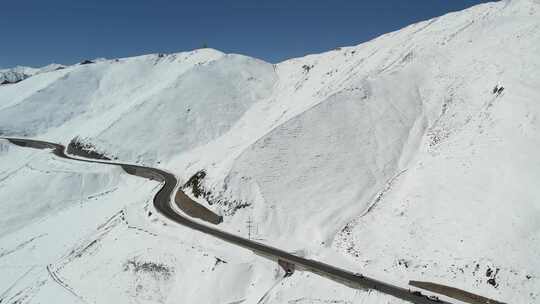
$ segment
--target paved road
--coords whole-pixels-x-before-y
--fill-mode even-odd
[[[65,154],[65,147],[59,144],[36,140],[17,138],[4,138],[13,144],[25,147],[41,149],[53,149],[53,153],[59,157],[78,161],[108,165],[120,166],[129,174],[138,176],[162,182],[163,186],[154,197],[153,202],[155,209],[169,219],[190,228],[251,250],[263,256],[269,257],[275,260],[282,260],[293,264],[297,267],[320,275],[351,287],[378,291],[412,303],[420,304],[451,303],[443,301],[435,301],[417,292],[412,292],[408,289],[390,284],[362,275],[358,274],[321,262],[296,256],[280,249],[243,238],[197,222],[175,212],[171,205],[171,197],[177,185],[177,179],[172,173],[159,169],[129,164],[110,162],[98,160],[75,158]]]

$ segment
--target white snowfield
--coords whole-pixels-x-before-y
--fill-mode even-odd
[[[409,280],[429,281],[452,286],[507,303],[539,303],[540,293],[540,0],[514,0],[483,4],[406,27],[363,44],[272,64],[253,58],[206,49],[182,53],[107,60],[38,73],[18,83],[0,85],[0,136],[30,137],[66,144],[77,135],[117,160],[161,167],[177,174],[182,184],[201,169],[207,173],[201,184],[209,194],[196,200],[225,217],[219,228],[405,287]],[[154,209],[151,201],[159,184],[122,173],[122,169],[57,159],[48,152],[27,149],[0,142],[0,303],[282,303],[402,303],[381,293],[356,290],[301,270],[287,278],[275,262],[163,219]]]

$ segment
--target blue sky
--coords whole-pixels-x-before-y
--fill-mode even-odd
[[[3,2],[0,8],[0,23],[2,31],[0,38],[0,68],[18,65],[40,66],[53,62],[68,64],[99,57],[113,58],[160,52],[167,53],[195,49],[204,45],[224,51],[244,54],[273,62],[332,49],[339,46],[354,45],[415,22],[427,19],[487,1],[475,0],[418,0],[414,1],[382,0],[373,1],[333,0],[290,0],[286,1],[244,0],[218,1],[203,0],[191,1],[144,0],[90,1],[63,0],[19,0]]]

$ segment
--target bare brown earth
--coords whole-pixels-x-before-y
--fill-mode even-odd
[[[180,209],[189,216],[193,218],[197,218],[216,225],[221,223],[223,220],[222,216],[220,216],[203,206],[197,203],[187,196],[182,190],[177,190],[175,197],[175,202]]]
[[[409,285],[444,295],[462,301],[473,304],[506,304],[501,302],[478,295],[456,288],[429,282],[414,281],[410,281]]]

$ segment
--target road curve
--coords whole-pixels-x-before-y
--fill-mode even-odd
[[[11,143],[20,146],[41,149],[52,149],[54,154],[61,158],[84,162],[118,166],[122,167],[126,173],[162,182],[163,185],[153,198],[153,203],[156,210],[169,219],[175,222],[201,232],[251,250],[260,255],[277,260],[282,260],[294,264],[298,267],[331,279],[351,287],[378,291],[412,303],[418,304],[451,303],[444,301],[431,299],[418,292],[412,292],[408,289],[387,283],[362,275],[358,274],[321,262],[300,257],[274,247],[256,242],[200,223],[190,219],[174,211],[171,205],[171,197],[178,181],[174,174],[160,169],[129,164],[89,159],[75,158],[66,154],[64,145],[31,139],[0,137],[7,140]]]

